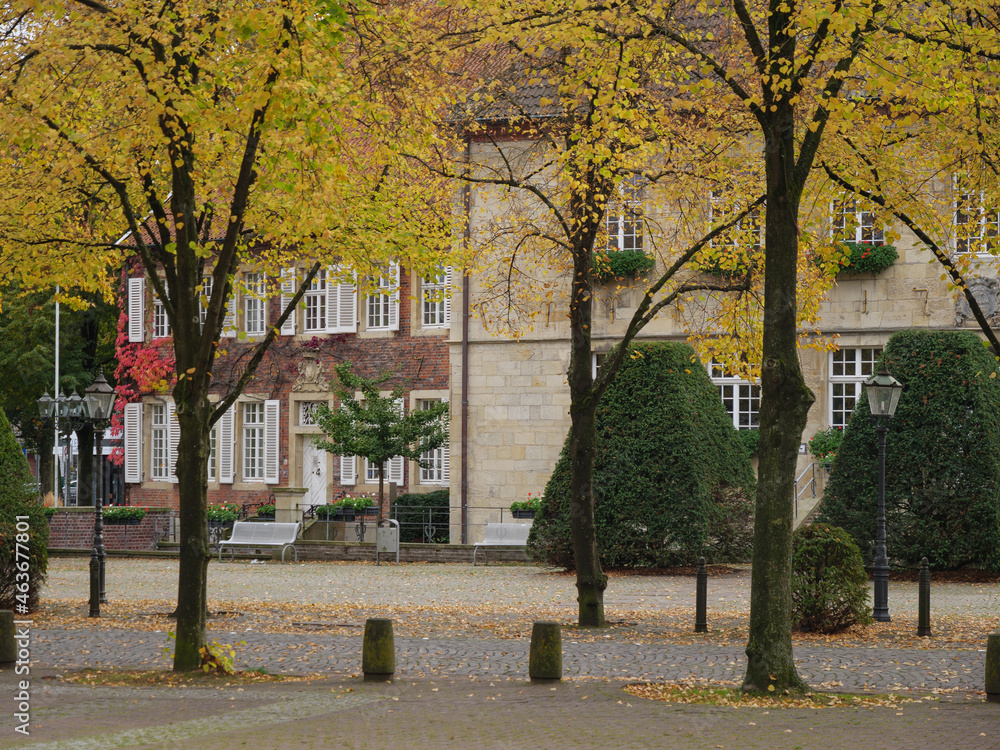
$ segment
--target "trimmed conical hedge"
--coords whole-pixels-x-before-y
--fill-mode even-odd
[[[747,559],[750,553],[756,484],[748,452],[740,442],[715,387],[690,346],[676,343],[647,343],[633,345],[621,369],[600,402],[597,417],[597,439],[594,484],[598,546],[603,566],[658,566],[695,563],[700,555],[714,561]],[[570,460],[565,446],[546,489],[541,512],[536,515],[529,539],[529,552],[552,565],[574,567],[569,520],[570,490]]]
[[[994,570],[1000,569],[1000,380],[994,358],[975,334],[968,332],[905,331],[893,334],[882,356],[891,374],[905,386],[895,416],[888,423],[886,461],[887,548],[891,564],[915,567],[925,555],[934,569],[952,569],[971,564]],[[874,421],[864,394],[855,407],[825,490],[820,520],[847,529],[870,564],[874,556],[878,491],[878,444]]]
[[[19,605],[27,605],[29,612],[37,605],[38,591],[45,579],[47,564],[48,525],[43,508],[34,491],[34,480],[25,457],[15,437],[4,411],[0,408],[0,609],[13,610],[18,614],[26,614]],[[27,561],[27,571],[18,566]]]

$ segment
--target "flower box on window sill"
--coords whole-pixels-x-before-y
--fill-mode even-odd
[[[867,273],[877,274],[892,266],[898,259],[898,253],[895,247],[890,245],[849,242],[843,242],[846,250],[838,273],[850,274]]]
[[[654,268],[655,260],[640,251],[612,249],[595,253],[593,260],[592,273],[595,280],[605,283],[619,279],[633,279],[642,276]]]

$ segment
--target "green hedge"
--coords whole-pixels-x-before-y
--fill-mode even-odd
[[[19,615],[27,614],[20,606],[26,605],[29,612],[37,608],[39,591],[46,577],[49,528],[43,505],[38,501],[34,488],[35,483],[26,459],[14,435],[4,411],[0,408],[0,610],[12,610]],[[27,562],[26,571],[18,568]]]
[[[448,488],[428,493],[405,493],[397,496],[394,505],[394,518],[400,522],[400,542],[415,543],[450,543],[449,519],[450,497]],[[425,538],[424,527],[428,519],[428,512],[434,529],[433,538]]]
[[[675,343],[634,344],[618,375],[603,396],[597,413],[597,439],[594,484],[598,545],[604,566],[657,566],[694,563],[701,554],[711,561],[744,560],[750,556],[755,480],[748,455],[706,371],[689,346]],[[541,512],[536,515],[528,542],[530,554],[553,565],[574,567],[569,528],[570,462],[565,446],[544,493]]]
[[[868,624],[872,622],[871,609],[868,605],[868,580],[859,549],[848,533],[842,529],[821,524],[814,524],[797,529],[793,534],[792,585],[793,620],[802,630],[834,633],[856,624]]]
[[[886,466],[886,502],[888,555],[893,565],[916,566],[925,555],[934,569],[953,569],[969,564],[1000,571],[1000,385],[996,363],[978,337],[970,332],[905,331],[893,334],[882,356],[891,374],[905,386],[894,418],[888,422]],[[857,542],[867,562],[873,561],[878,489],[878,442],[866,396],[862,396],[848,425],[825,491],[820,520],[845,528]]]

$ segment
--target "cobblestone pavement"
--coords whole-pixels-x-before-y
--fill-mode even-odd
[[[871,748],[1000,748],[1000,708],[983,702],[985,652],[974,645],[922,643],[873,647],[796,642],[795,655],[800,674],[816,689],[892,692],[924,699],[892,709],[742,709],[673,705],[637,699],[620,692],[625,682],[689,679],[739,683],[746,664],[742,646],[715,633],[678,642],[641,637],[641,629],[615,628],[609,636],[563,630],[565,681],[552,687],[527,681],[528,636],[503,638],[471,630],[431,630],[429,637],[415,637],[405,625],[396,634],[397,670],[393,684],[364,683],[360,678],[361,621],[311,631],[265,632],[254,617],[215,620],[209,637],[236,644],[238,668],[263,668],[275,674],[320,675],[316,682],[217,688],[85,687],[61,682],[56,676],[79,668],[162,667],[171,643],[166,633],[73,617],[41,619],[33,628],[31,737],[0,730],[0,748],[29,747],[39,750],[103,750],[107,748],[329,748],[446,748],[601,747],[610,743],[617,748],[837,748],[859,743]],[[362,606],[406,619],[436,607],[463,605],[485,618],[503,618],[507,608],[553,607],[572,621],[575,592],[572,578],[529,566],[406,565],[401,567],[346,564],[263,565],[240,563],[210,566],[212,596],[250,610],[261,602],[293,612],[309,604]],[[686,577],[612,577],[607,598],[609,612],[676,614],[693,607],[694,580]],[[111,560],[107,571],[111,601],[169,604],[176,584],[176,561]],[[948,584],[935,588],[936,614],[974,617],[996,613],[997,586]],[[44,598],[58,607],[78,613],[86,584],[86,560],[54,560]],[[710,607],[739,614],[748,610],[749,576],[743,571],[710,578]],[[901,618],[915,613],[916,586],[894,583],[889,604]],[[11,695],[16,688],[11,670],[0,671],[0,691]]]

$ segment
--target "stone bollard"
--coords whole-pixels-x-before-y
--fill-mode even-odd
[[[531,680],[561,680],[562,670],[561,629],[557,622],[537,621],[533,623],[529,660],[529,676]]]
[[[697,572],[696,587],[696,609],[695,632],[700,633],[708,632],[707,619],[707,583],[708,575],[704,556],[699,559],[699,567]]]
[[[930,621],[930,575],[928,559],[925,556],[921,561],[921,567],[918,578],[918,637],[929,637],[932,635]]]
[[[988,635],[985,670],[985,689],[988,702],[1000,703],[1000,632]]]
[[[394,639],[391,619],[377,618],[366,619],[364,635],[362,669],[365,680],[380,681],[387,681],[391,679],[395,669]]]
[[[0,664],[11,664],[17,661],[17,645],[15,641],[16,629],[14,622],[15,619],[14,612],[10,610],[0,610]]]

